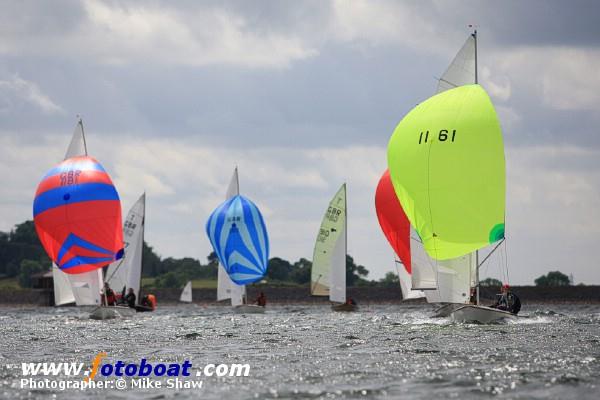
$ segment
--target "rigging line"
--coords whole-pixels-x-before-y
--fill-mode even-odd
[[[505,267],[507,278],[507,282],[509,282],[509,276],[508,259],[508,246],[505,240],[505,245],[504,249],[505,255]]]
[[[459,86],[449,81],[442,78],[437,78],[438,82],[443,82],[448,84],[454,87],[455,88]]]

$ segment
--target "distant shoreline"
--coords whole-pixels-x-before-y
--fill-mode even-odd
[[[514,293],[518,295],[524,305],[531,304],[600,304],[600,286],[569,286],[552,288],[546,287],[527,286],[513,287]],[[260,291],[264,292],[269,303],[281,305],[291,305],[330,304],[327,297],[313,297],[309,295],[308,287],[273,287],[269,286],[259,287],[249,286],[248,291],[248,298],[251,303],[257,296]],[[425,303],[421,299],[403,301],[400,288],[356,287],[348,288],[348,296],[353,298],[360,304],[366,305],[387,304],[400,304],[407,305]],[[53,289],[5,289],[0,292],[0,306],[53,306]],[[194,304],[204,305],[219,305],[224,303],[216,303],[216,289],[203,289],[193,289]],[[158,298],[158,304],[177,304],[182,289],[156,289],[151,291]],[[491,303],[500,288],[487,287],[481,289],[481,298],[484,304]]]

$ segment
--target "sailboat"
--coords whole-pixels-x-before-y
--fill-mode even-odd
[[[39,239],[53,263],[53,275],[57,277],[55,284],[57,305],[74,299],[77,305],[100,304],[100,289],[102,285],[102,267],[123,257],[123,242],[121,229],[121,213],[119,196],[109,176],[98,161],[87,155],[83,133],[83,125],[80,119],[67,153],[67,158],[53,168],[44,176],[37,189],[33,206],[34,222]]]
[[[239,194],[239,186],[238,171],[236,166],[226,194],[226,199],[211,215],[206,225],[206,231],[215,252],[219,260],[217,296],[218,301],[230,299],[234,313],[264,313],[265,307],[247,304],[246,297],[246,285],[261,280],[267,272],[268,262],[269,243],[265,224],[259,209],[248,199]]]
[[[347,304],[346,291],[346,266],[347,244],[347,227],[346,184],[344,183],[330,202],[320,226],[314,248],[311,275],[311,296],[329,296],[334,311],[354,311],[359,308],[354,304]]]
[[[192,301],[192,282],[190,279],[184,287],[180,296],[180,297],[179,301],[185,303],[191,303]]]
[[[501,131],[497,116],[487,93],[479,84],[463,84],[462,77],[472,64],[477,83],[476,31],[469,38],[438,84],[438,94],[424,101],[407,114],[397,126],[388,146],[388,164],[396,194],[428,257],[434,260],[433,279],[442,302],[447,295],[443,290],[450,288],[450,297],[459,296],[449,303],[464,303],[449,310],[453,320],[462,322],[471,321],[486,323],[505,318],[513,318],[512,314],[479,305],[478,272],[482,264],[478,261],[479,249],[496,243],[495,250],[504,239],[505,181],[504,149]],[[475,287],[474,305],[470,304],[470,287]],[[453,84],[451,79],[457,79],[458,84]],[[470,64],[471,53],[475,62]]]
[[[398,276],[403,300],[416,299],[425,297],[424,291],[418,290],[412,290],[412,264],[410,240],[410,223],[401,206],[394,191],[389,172],[387,169],[380,179],[375,192],[375,204],[376,212],[380,226],[386,238],[396,254],[400,258],[396,262],[396,269]]]
[[[126,316],[132,316],[137,311],[152,311],[154,309],[140,304],[142,298],[140,290],[141,289],[142,261],[145,226],[145,193],[143,193],[134,204],[129,211],[123,225],[124,249],[125,253],[122,259],[109,265],[106,274],[106,281],[115,292],[121,292],[123,296],[128,288],[132,288],[136,296],[136,308],[131,308],[125,305],[109,306],[104,305],[93,310],[89,317],[93,319],[108,319]]]
[[[55,306],[69,305],[74,304],[78,306],[87,306],[100,305],[101,300],[100,293],[102,286],[102,271],[98,270],[74,275],[68,274],[62,271],[53,262],[52,269],[54,292],[54,302]],[[81,156],[88,156],[82,119],[79,119],[66,152],[64,160],[74,157]]]
[[[246,300],[246,289],[245,285],[237,285],[230,279],[222,263],[220,261],[218,265],[217,282],[217,301],[230,300],[230,303],[234,310],[243,311],[246,309],[251,311],[264,312],[264,308],[252,308],[244,307]],[[225,201],[239,194],[239,181],[238,170],[236,166],[233,173],[226,192]]]

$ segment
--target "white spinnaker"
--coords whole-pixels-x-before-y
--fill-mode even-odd
[[[55,305],[59,305],[68,304],[74,302],[79,306],[86,305],[95,305],[100,303],[100,289],[103,285],[102,282],[101,269],[80,274],[68,274],[62,271],[55,265],[53,265],[53,278]],[[74,131],[72,138],[65,155],[65,159],[77,156],[87,155],[87,151],[82,121],[79,120]],[[69,282],[68,286],[65,282]]]
[[[403,300],[415,299],[425,297],[424,292],[419,290],[411,290],[411,275],[406,270],[404,266],[400,261],[396,261],[396,268],[399,280]]]
[[[346,302],[346,270],[347,236],[346,191],[346,185],[343,184],[331,201],[321,223],[314,250],[311,277],[311,294],[317,296],[328,296],[332,302]]]
[[[126,289],[133,288],[137,299],[140,299],[140,290],[142,266],[142,262],[145,216],[145,193],[139,197],[130,210],[124,223],[123,231],[124,247],[124,257],[109,266],[106,275],[106,280],[114,291],[122,293],[124,286]]]
[[[183,288],[179,301],[182,302],[191,303],[192,301],[192,281],[188,281],[184,288]]]
[[[244,297],[246,296],[246,289],[244,285],[237,285],[230,279],[224,267],[219,262],[218,268],[217,301],[231,299],[231,306],[243,305],[244,301]],[[226,200],[239,194],[239,183],[238,170],[236,166],[234,171],[226,193],[225,200]]]
[[[437,93],[460,86],[475,83],[475,67],[476,42],[473,34],[468,36],[468,38],[438,82]]]

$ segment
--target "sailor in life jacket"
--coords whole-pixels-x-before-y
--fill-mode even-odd
[[[496,303],[491,306],[492,308],[496,308],[500,310],[508,311],[516,315],[520,311],[521,307],[521,303],[519,298],[515,294],[511,292],[508,284],[504,284],[502,287],[502,293],[497,296]]]

